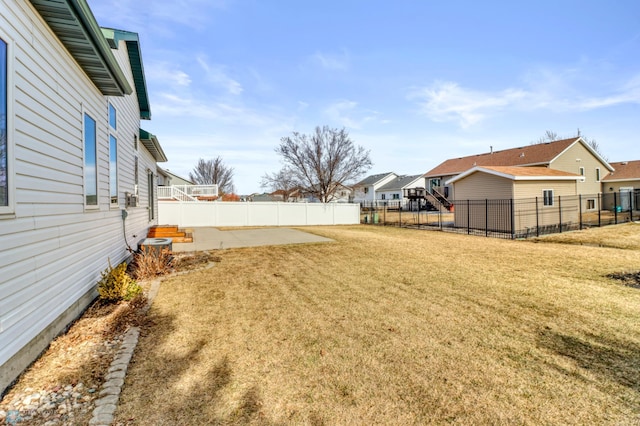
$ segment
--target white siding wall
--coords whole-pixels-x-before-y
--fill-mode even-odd
[[[125,207],[122,192],[132,187],[132,139],[138,130],[139,115],[135,94],[124,98],[112,98],[119,117],[118,143],[119,147],[120,208],[111,208],[109,201],[109,172],[108,101],[90,81],[39,16],[25,0],[0,0],[0,27],[11,36],[14,68],[9,70],[13,77],[14,99],[8,109],[14,116],[15,161],[11,165],[15,182],[15,215],[0,215],[0,371],[9,369],[5,363],[31,342],[85,294],[95,292],[95,286],[107,264],[108,257],[114,265],[127,257],[120,209]],[[97,122],[99,186],[99,209],[85,210],[83,184],[83,112],[90,114]],[[131,244],[144,236],[149,223],[146,208],[130,209],[127,221],[127,238]],[[155,168],[151,155],[140,152],[141,198],[146,196],[146,168]],[[6,375],[0,373],[0,393],[8,384]],[[39,344],[43,350],[47,341]]]

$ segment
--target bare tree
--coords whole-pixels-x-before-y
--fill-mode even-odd
[[[607,156],[604,155],[598,142],[594,139],[589,139],[585,137],[581,138],[603,159],[607,162],[609,161]]]
[[[604,155],[598,142],[594,139],[589,139],[581,134],[580,130],[578,128],[577,137],[581,137],[583,141],[587,143],[592,149],[606,161],[608,162],[608,158]],[[536,141],[531,143],[532,145],[546,143],[555,141],[559,139],[558,134],[553,131],[547,130],[544,136],[540,138]]]
[[[555,141],[559,139],[558,135],[555,131],[546,130],[545,134],[537,140],[531,143],[531,145],[547,143],[547,142],[551,142]]]
[[[199,159],[197,165],[189,176],[190,180],[197,184],[206,185],[217,184],[219,192],[223,194],[233,192],[233,181],[234,169],[224,164],[223,159],[219,156],[214,159],[210,160]]]
[[[299,187],[299,183],[294,177],[294,173],[289,168],[285,167],[278,172],[270,173],[265,173],[262,178],[261,187],[266,189],[268,188],[274,191],[283,191],[283,201],[288,201],[289,196],[293,190]]]
[[[345,129],[334,129],[327,126],[316,127],[314,132],[309,135],[293,132],[291,137],[283,137],[276,151],[282,157],[286,170],[290,171],[292,178],[302,190],[325,203],[332,201],[338,188],[348,182],[356,179],[368,170],[372,164],[368,151],[361,146],[355,146]]]

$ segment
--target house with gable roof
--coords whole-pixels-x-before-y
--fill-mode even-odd
[[[398,176],[377,189],[377,195],[379,199],[386,202],[388,206],[404,208],[407,201],[405,197],[407,190],[417,188],[424,188],[425,184],[424,175],[404,175],[402,176]]]
[[[625,211],[631,209],[640,210],[640,160],[632,161],[612,162],[611,165],[615,170],[603,178],[602,183],[602,193],[607,195],[605,209],[611,210],[616,206],[620,206],[621,210]],[[620,197],[619,201],[616,197]]]
[[[378,189],[390,182],[398,177],[398,175],[392,172],[387,172],[368,176],[353,186],[353,202],[358,203],[370,203],[381,199],[379,194],[377,194]]]
[[[500,167],[543,168],[568,173],[575,177],[575,195],[585,194],[594,195],[601,192],[602,180],[615,169],[580,137],[576,137],[557,141],[525,146],[446,160],[425,174],[428,192],[441,201],[445,200],[482,199],[498,199],[506,195],[493,185],[497,175],[480,168]],[[519,190],[513,193],[515,198],[536,197],[544,197],[545,193],[539,188],[534,191],[532,185],[528,191],[521,190],[526,186],[518,184]],[[475,190],[461,189],[471,181],[463,179],[472,174],[471,170],[481,173],[473,178]],[[584,209],[598,209],[597,198],[584,199]],[[538,182],[550,177],[549,184],[555,180],[551,171],[547,176],[543,173],[537,177]],[[546,190],[555,189],[548,185]],[[518,176],[518,172],[509,176]]]
[[[156,136],[140,128],[140,122],[151,118],[147,89],[138,34],[121,30],[100,28],[85,0],[4,0],[0,9],[0,183],[0,351],[0,394],[45,349],[51,340],[65,329],[97,296],[96,286],[109,262],[115,265],[129,258],[130,252],[157,221],[157,163],[167,160]]]

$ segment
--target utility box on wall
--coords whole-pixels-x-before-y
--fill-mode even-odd
[[[127,192],[125,192],[125,202],[127,207],[137,207],[138,205],[138,195]]]

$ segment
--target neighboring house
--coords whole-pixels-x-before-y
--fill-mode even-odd
[[[595,195],[601,192],[601,180],[615,169],[581,138],[577,137],[557,141],[526,146],[447,160],[425,174],[428,192],[439,194],[449,200],[463,200],[464,196],[453,191],[453,178],[475,167],[513,166],[524,167],[546,167],[550,169],[562,171],[584,177],[577,184],[577,194]],[[500,198],[497,192],[495,195],[485,194],[490,199]],[[584,209],[589,207],[585,201]]]
[[[392,203],[396,203],[400,206],[404,207],[405,201],[404,196],[405,190],[416,188],[425,188],[425,180],[424,175],[413,175],[409,176],[405,175],[406,176],[396,176],[396,177],[380,187],[376,191],[376,200],[383,200]]]
[[[158,167],[158,186],[185,185],[195,185],[192,181],[181,177],[171,172],[167,169],[165,169]]]
[[[544,167],[525,167],[477,166],[447,181],[448,186],[452,184],[459,203],[455,205],[455,226],[460,227],[468,227],[480,229],[493,225],[494,229],[519,231],[527,228],[559,224],[578,223],[580,214],[578,188],[584,179],[581,175]],[[558,214],[560,197],[564,197],[562,204],[562,218]],[[490,224],[486,222],[502,215],[498,224]],[[472,209],[479,203],[468,204],[472,201],[480,201],[480,209]],[[591,203],[597,203],[594,198]]]
[[[379,198],[376,195],[376,191],[381,187],[399,176],[392,172],[388,172],[386,173],[378,174],[369,176],[356,184],[353,188],[353,201],[356,203],[369,202],[373,202]]]
[[[144,238],[150,225],[156,224],[156,162],[167,160],[156,137],[140,129],[140,119],[151,119],[138,34],[99,27],[85,0],[4,0],[0,9],[0,195],[0,352],[0,394],[46,348],[50,341],[83,311],[97,295],[96,285],[109,262],[114,266],[131,256],[128,250]]]
[[[606,209],[613,209],[614,206],[619,206],[623,210],[628,210],[631,208],[638,210],[640,205],[640,159],[633,161],[613,162],[609,164],[616,170],[604,177],[602,181],[602,193],[605,194],[619,193],[614,197],[609,195],[606,199],[608,205],[603,206]],[[616,199],[620,196],[620,200]]]
[[[296,188],[287,192],[284,190],[277,190],[269,194],[273,201],[280,201],[300,203],[301,202],[320,202],[319,199],[300,188]],[[352,193],[351,188],[340,184],[334,193],[334,198],[329,202],[350,202]]]
[[[275,196],[271,194],[265,193],[261,193],[263,194],[253,194],[249,197],[249,201],[256,202],[275,202],[282,201],[282,197]]]

